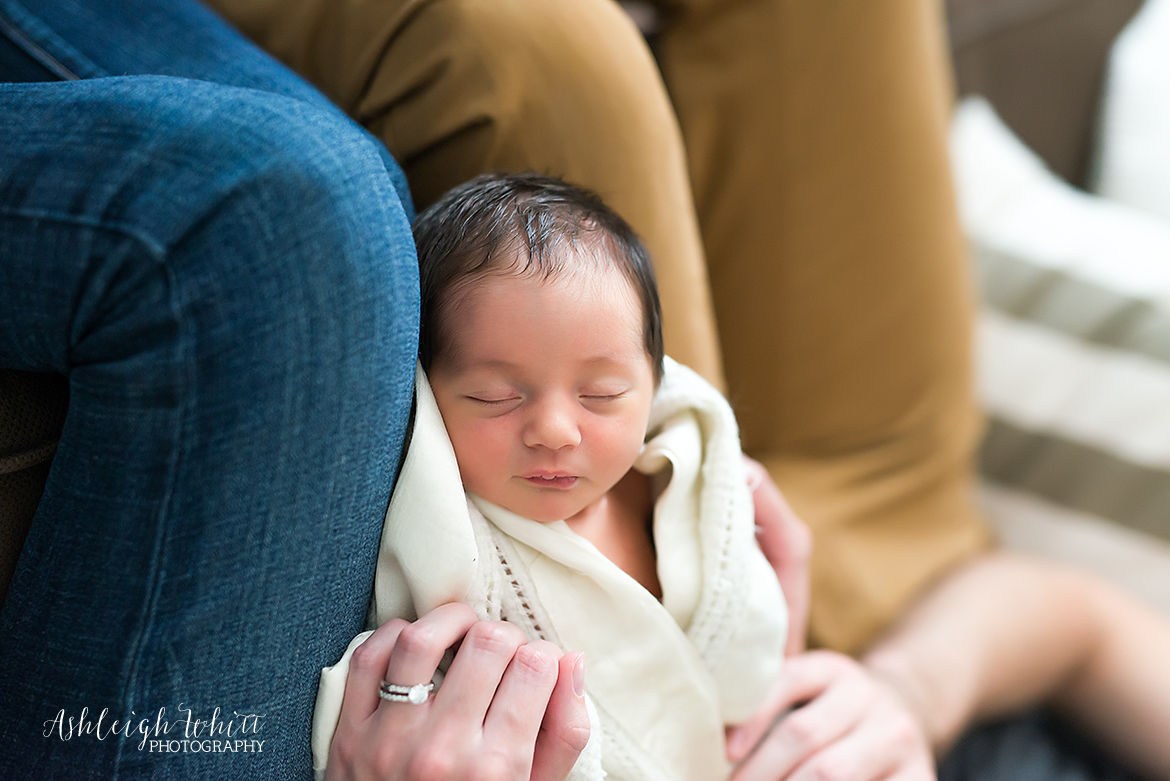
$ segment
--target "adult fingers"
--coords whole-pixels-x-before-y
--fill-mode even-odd
[[[529,753],[535,744],[548,702],[558,676],[558,663],[563,654],[557,646],[543,640],[518,647],[502,678],[484,720],[485,743],[512,741],[529,747]]]
[[[398,635],[384,673],[386,681],[398,685],[409,686],[430,681],[447,649],[463,638],[478,621],[474,611],[461,603],[450,603],[438,607],[402,629]]]
[[[752,753],[743,759],[735,774],[737,781],[773,780],[785,776],[815,753],[850,732],[864,717],[875,695],[857,664],[845,657],[827,652],[816,652],[794,658],[782,674],[779,695],[768,711],[756,714],[744,734],[729,740],[729,746],[742,754],[744,745],[754,746]],[[803,701],[808,703],[785,714],[784,709]]]
[[[786,655],[794,655],[804,650],[809,611],[812,534],[791,508],[763,465],[745,455],[744,462],[753,496],[758,544],[774,570],[783,590],[789,613],[789,631],[785,651]]]
[[[584,697],[585,664],[583,654],[576,652],[561,657],[558,667],[558,676],[547,706],[535,746],[531,776],[532,781],[562,781],[569,773],[588,742],[590,734],[590,723]]]
[[[900,768],[882,779],[880,781],[937,781],[937,769],[933,759],[929,759],[925,763],[921,763],[914,766]]]
[[[840,740],[852,730],[863,715],[864,705],[847,692],[847,687],[829,688],[826,694],[809,704],[786,714],[741,765],[733,777],[738,781],[774,781],[787,775],[820,751]]]
[[[339,722],[353,723],[369,717],[376,709],[380,701],[378,691],[399,634],[408,624],[400,619],[394,619],[384,624],[353,651],[345,684]]]
[[[903,710],[880,702],[856,728],[842,738],[816,753],[798,767],[789,777],[789,781],[817,781],[828,778],[844,781],[876,781],[893,777],[910,781],[929,781],[934,778],[933,759],[924,737],[911,716]]]
[[[435,700],[436,715],[444,719],[454,719],[465,725],[483,729],[485,716],[506,670],[525,641],[524,633],[516,626],[503,622],[481,622],[475,624],[466,634],[444,680],[442,688]]]
[[[777,723],[778,719],[796,705],[812,700],[823,692],[841,672],[842,662],[832,652],[816,651],[789,658],[762,704],[749,719],[727,732],[727,749],[729,761],[740,762]]]
[[[785,650],[786,656],[793,656],[805,651],[810,608],[811,560],[813,540],[811,530],[795,513],[769,476],[761,488],[761,492],[772,497],[778,508],[781,528],[780,534],[786,554],[778,575],[789,612],[788,635]]]

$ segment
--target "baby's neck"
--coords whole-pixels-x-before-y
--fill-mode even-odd
[[[566,522],[576,533],[588,540],[604,555],[637,581],[657,598],[661,599],[661,587],[657,578],[656,559],[651,530],[652,510],[653,505],[649,478],[631,469],[609,492]]]

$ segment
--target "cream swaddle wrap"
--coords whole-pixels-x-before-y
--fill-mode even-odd
[[[541,524],[463,492],[454,454],[424,373],[417,371],[415,423],[411,441],[384,524],[371,609],[371,626],[398,617],[410,620],[450,601],[466,602],[484,620],[507,620],[521,627],[530,639],[548,639],[568,651],[584,651],[587,660],[586,693],[594,732],[570,778],[585,780],[720,779],[729,773],[723,742],[724,725],[743,721],[757,708],[780,669],[788,616],[775,574],[755,544],[753,507],[742,467],[737,427],[728,403],[697,374],[667,358],[665,375],[652,403],[647,442],[634,467],[666,483],[655,503],[653,529],[661,602],[561,521]],[[314,768],[323,770],[339,713],[350,653],[369,633],[356,637],[338,665],[323,669],[313,724]]]

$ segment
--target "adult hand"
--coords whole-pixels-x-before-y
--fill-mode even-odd
[[[892,687],[886,685],[851,658],[831,651],[813,651],[790,657],[762,707],[750,720],[728,732],[727,748],[730,761],[740,763],[732,777],[734,781],[766,781],[820,779],[839,781],[874,781],[894,778],[898,781],[930,781],[935,778],[932,754],[920,727]]]
[[[589,721],[583,698],[583,660],[580,654],[563,655],[555,645],[542,641],[527,643],[520,628],[501,622],[479,622],[471,609],[461,604],[445,604],[412,623],[394,619],[381,627],[352,654],[338,726],[330,750],[326,778],[441,781],[473,778],[506,781],[563,781],[588,741]],[[378,697],[382,680],[405,686],[430,681],[447,649],[459,643],[459,648],[439,691],[422,704],[390,702]]]
[[[812,545],[812,535],[808,528],[794,513],[763,465],[745,455],[744,463],[754,500],[758,544],[776,573],[783,591],[789,614],[789,628],[785,651],[788,656],[797,654],[804,650],[809,612],[809,573]]]

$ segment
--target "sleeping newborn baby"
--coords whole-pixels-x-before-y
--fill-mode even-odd
[[[371,617],[374,627],[396,617],[412,619],[450,601],[465,602],[484,620],[506,620],[520,626],[531,640],[544,639],[589,658],[586,692],[594,731],[571,777],[595,779],[714,779],[728,775],[723,729],[752,715],[780,670],[786,631],[786,610],[775,575],[754,542],[753,512],[734,419],[724,399],[699,376],[663,355],[660,305],[649,259],[630,227],[592,195],[550,177],[487,175],[453,190],[415,222],[422,290],[422,326],[414,433],[384,525]],[[323,769],[338,713],[349,656],[362,634],[339,664],[324,671],[314,719],[314,764]]]

